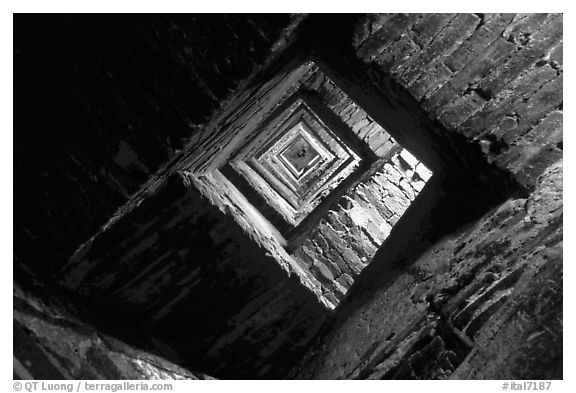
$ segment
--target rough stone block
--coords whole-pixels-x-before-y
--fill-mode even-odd
[[[350,270],[349,266],[342,257],[334,248],[331,248],[327,250],[326,249],[324,253],[326,257],[332,264],[337,266],[338,268],[338,275],[342,273],[343,272],[350,272]]]
[[[377,176],[375,179],[381,187],[386,188],[387,186],[387,182],[389,181],[395,184],[399,184],[399,183],[403,176],[401,172],[397,168],[397,167],[390,164],[391,163],[386,163],[383,168],[384,172],[383,172],[382,176]]]
[[[425,182],[419,179],[417,180],[413,180],[412,183],[412,187],[418,192],[422,191],[422,190],[426,184]]]
[[[355,226],[350,229],[350,234],[345,236],[344,240],[357,254],[361,259],[366,258],[371,259],[377,250],[376,246],[371,240],[363,231],[361,228]]]
[[[339,277],[338,276],[337,281],[342,285],[346,287],[347,287],[351,286],[354,282],[353,278],[348,274],[344,273]]]
[[[398,202],[395,198],[388,196],[384,199],[384,203],[389,210],[393,212],[396,216],[401,216],[404,212],[406,210],[406,206]],[[391,218],[389,222],[393,222]]]
[[[294,256],[300,260],[305,266],[309,268],[313,265],[314,261],[314,259],[307,253],[302,250],[302,248],[299,248],[294,252]]]
[[[381,145],[375,149],[374,148],[374,153],[379,157],[384,157],[388,155],[397,145],[395,141],[393,139],[389,139],[386,141]]]
[[[463,122],[481,109],[487,102],[487,100],[483,98],[474,91],[466,95],[459,97],[454,101],[446,106],[438,118],[444,125],[450,129],[455,129]]]
[[[378,211],[381,216],[386,219],[390,218],[393,214],[382,202],[385,195],[387,195],[386,191],[384,190],[378,185],[372,181],[366,184],[366,186],[361,188],[363,194],[367,197],[369,201]]]
[[[416,195],[410,181],[405,180],[407,179],[402,179],[401,183],[400,181],[400,186],[402,190],[403,190],[410,200],[414,200]]]
[[[352,126],[352,130],[357,134],[359,134],[361,132],[366,129],[367,130],[370,123],[370,121],[366,118],[362,118],[361,120],[357,122]]]
[[[419,162],[408,150],[404,149],[400,152],[400,156],[410,167],[411,168],[415,168],[416,166]]]
[[[316,230],[314,234],[311,237],[312,240],[316,247],[314,248],[317,250],[326,250],[329,246],[327,241],[326,240],[322,235],[320,230]]]
[[[349,287],[342,285],[338,280],[334,281],[337,293],[342,296],[344,296],[347,292]]]
[[[358,109],[358,108],[354,103],[350,101],[343,111],[339,114],[340,116],[345,122],[350,119],[350,118]]]
[[[357,134],[358,138],[364,141],[368,141],[369,137],[376,132],[377,132],[378,128],[380,128],[376,122],[372,121],[367,125],[367,126],[362,128]]]
[[[436,63],[432,69],[422,75],[408,86],[408,90],[416,100],[421,100],[429,91],[433,91],[440,87],[442,84],[453,76],[453,71],[446,65],[442,63]]]
[[[343,233],[347,232],[347,228],[340,220],[340,218],[342,214],[342,212],[339,213],[335,211],[329,211],[326,217],[326,220],[328,223],[335,231]]]
[[[351,249],[347,249],[342,253],[342,257],[349,266],[353,266],[358,268],[362,268],[366,265],[357,254]]]
[[[381,230],[374,222],[375,221],[368,221],[365,225],[365,229],[368,234],[372,239],[375,244],[380,245],[383,243],[383,242],[387,237],[389,233],[386,233]]]
[[[369,145],[372,150],[375,150],[391,138],[385,130],[380,127],[373,127],[371,133],[365,135],[364,141]]]
[[[427,182],[430,178],[432,176],[432,172],[423,164],[419,163],[416,167],[415,171],[421,179],[425,182]]]
[[[316,272],[318,277],[320,280],[325,282],[330,283],[334,282],[334,276],[331,270],[323,263],[317,260],[318,261],[315,261],[312,267],[312,270]]]

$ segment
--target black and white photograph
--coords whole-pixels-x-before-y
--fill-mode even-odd
[[[12,236],[13,380],[6,383],[6,391],[76,391],[192,390],[201,384],[169,385],[176,380],[386,380],[371,388],[383,393],[391,380],[491,380],[490,391],[529,390],[559,391],[564,378],[563,289],[563,13],[333,12],[327,2],[323,12],[196,12],[168,13],[13,13],[13,215]]]

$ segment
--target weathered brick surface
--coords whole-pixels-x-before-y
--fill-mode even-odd
[[[412,379],[461,378],[488,379],[562,379],[562,161],[549,167],[539,179],[533,194],[525,199],[511,199],[472,224],[436,244],[408,266],[399,267],[377,258],[372,262],[369,275],[363,276],[331,321],[331,326],[292,375],[297,378],[331,379],[336,378]]]
[[[353,281],[372,260],[376,252],[391,232],[398,219],[402,216],[430,178],[432,173],[412,155],[407,150],[403,149],[381,164],[381,168],[373,174],[349,190],[335,206],[330,210],[311,234],[309,240],[305,241],[294,253],[295,258],[306,265],[315,263],[324,270],[310,269],[320,282],[323,293],[332,293],[336,299],[341,300],[353,283]],[[339,280],[344,274],[348,275],[345,280]]]
[[[345,125],[379,157],[385,157],[396,145],[396,143],[386,130],[383,128],[373,119],[339,87],[328,77],[324,75],[319,75],[308,80],[303,86],[317,93],[321,101],[341,119]]]
[[[197,189],[184,187],[181,178],[159,186],[136,207],[105,228],[75,254],[61,274],[61,283],[82,299],[128,326],[136,321],[147,333],[172,347],[188,367],[198,366],[205,372],[216,377],[231,378],[282,377],[302,354],[306,345],[317,332],[329,311],[301,279],[313,275],[294,270],[303,268],[291,264],[285,251],[270,239],[270,234],[256,226],[248,214],[226,215],[224,211],[239,207],[220,203],[222,190],[204,194],[214,200],[208,201]],[[317,271],[318,280],[331,279],[329,270],[317,261],[309,269]]]
[[[227,186],[226,180],[218,171],[207,173],[232,153],[235,145],[247,136],[240,131],[257,125],[298,88],[296,81],[303,78],[307,87],[316,88],[319,96],[348,127],[364,137],[368,146],[378,150],[385,156],[397,146],[390,136],[328,79],[316,72],[318,68],[311,62],[291,73],[280,73],[270,82],[255,84],[248,90],[237,93],[234,103],[219,113],[202,134],[192,140],[185,155],[171,164],[166,173],[160,172],[95,236],[76,253],[62,273],[62,284],[101,306],[114,299],[115,308],[108,311],[113,315],[122,315],[130,319],[143,319],[150,333],[174,347],[195,353],[194,362],[199,362],[214,376],[282,376],[298,357],[319,328],[327,313],[326,306],[333,308],[345,294],[353,281],[379,247],[374,238],[382,242],[392,226],[382,219],[372,224],[368,232],[357,223],[345,236],[354,240],[350,248],[338,238],[334,228],[342,229],[344,225],[331,216],[330,224],[320,224],[323,231],[306,242],[307,248],[296,252],[296,262],[284,250],[280,235],[240,196]],[[202,198],[194,191],[178,196],[166,191],[165,176],[178,170],[188,174],[193,187],[202,194]],[[233,349],[246,346],[253,348],[253,353]],[[196,302],[197,298],[211,298],[209,302]],[[272,88],[281,95],[266,94]],[[398,211],[390,219],[396,219],[402,214]],[[252,100],[239,105],[248,95]],[[283,332],[280,338],[273,331]]]
[[[358,25],[355,44],[358,56],[362,61],[375,65],[417,99],[432,119],[436,119],[450,132],[461,133],[475,143],[484,143],[491,147],[484,152],[490,160],[509,171],[523,184],[530,188],[545,166],[526,168],[531,164],[516,155],[520,161],[512,162],[508,151],[519,145],[525,145],[523,138],[553,111],[562,111],[562,14],[467,14],[449,15],[437,14],[415,15],[393,14],[380,17],[368,16]],[[548,144],[533,140],[531,150],[538,149],[543,157],[549,150]],[[432,41],[420,41],[419,32],[434,32]],[[381,18],[386,22],[382,25],[373,22]],[[557,157],[561,150],[549,152]],[[504,154],[509,159],[501,159]]]
[[[298,361],[328,315],[327,308],[340,303],[331,326],[293,376],[305,378],[558,378],[561,322],[561,192],[563,55],[561,15],[542,14],[390,14],[364,16],[349,39],[355,47],[351,70],[362,74],[355,92],[339,80],[317,73],[313,63],[293,72],[303,61],[297,56],[233,94],[232,99],[202,127],[204,120],[266,51],[262,50],[281,26],[268,20],[220,16],[224,29],[211,22],[167,16],[142,18],[120,41],[121,50],[88,34],[94,52],[66,54],[71,64],[56,71],[51,83],[32,77],[15,99],[17,104],[32,98],[33,106],[17,105],[16,117],[35,133],[20,137],[15,145],[15,189],[29,189],[15,210],[16,260],[30,260],[42,250],[52,261],[71,252],[167,158],[179,148],[178,140],[196,131],[182,155],[151,176],[147,182],[70,261],[61,277],[63,284],[127,326],[139,326],[180,352],[187,366],[202,365],[202,370],[219,377],[282,377]],[[295,88],[295,81],[300,80],[386,164],[353,187],[332,208],[292,256],[285,251],[281,236],[226,185],[217,169],[246,138],[243,129],[255,129]],[[525,199],[511,200],[478,219],[475,215],[515,187],[514,181],[537,190]],[[26,76],[35,76],[29,65],[36,60],[22,43],[15,43],[15,66]],[[63,124],[54,105],[33,113],[51,98],[49,91],[61,91],[65,100],[54,100],[71,114]],[[437,175],[424,187],[431,174],[419,161],[399,150],[397,139],[432,163]],[[194,186],[186,192],[165,183],[166,176],[181,171]],[[237,50],[236,25],[252,32]],[[205,50],[210,35],[223,33],[219,46]],[[57,138],[41,131],[62,125],[65,131]],[[111,61],[104,54],[113,47]],[[125,32],[117,25],[111,32]]]
[[[479,22],[479,18],[475,15],[471,14],[464,14],[450,15],[440,14],[440,16],[445,16],[448,22],[440,24],[441,28],[437,33],[430,35],[425,35],[429,40],[422,43],[416,41],[421,49],[411,56],[406,62],[396,63],[391,72],[400,74],[399,78],[404,84],[409,85],[416,80],[420,78],[430,64],[452,52],[456,48],[472,33]],[[422,19],[426,21],[435,18],[439,18],[439,15],[432,15],[427,18]]]
[[[300,274],[311,274],[311,279],[304,283],[321,301],[333,308],[343,296],[350,283],[343,288],[338,279],[344,273],[353,276],[359,274],[388,235],[392,228],[431,174],[421,165],[422,176],[414,175],[418,162],[404,151],[404,159],[397,155],[390,162],[396,169],[398,183],[386,191],[373,191],[382,198],[386,198],[386,205],[377,202],[377,208],[372,207],[366,196],[360,202],[362,211],[354,214],[373,216],[366,222],[368,229],[363,228],[364,222],[355,222],[351,231],[346,229],[339,234],[333,233],[339,226],[337,221],[329,222],[322,234],[312,233],[304,248],[294,252],[296,267],[289,257],[283,255],[281,242],[275,242],[274,238],[283,238],[273,230],[267,239],[256,234],[261,228],[262,220],[243,216],[250,207],[234,207],[236,198],[234,190],[226,191],[223,200],[210,196],[221,193],[228,181],[220,177],[218,169],[224,164],[255,130],[259,130],[274,110],[300,89],[310,94],[330,111],[328,115],[336,118],[347,128],[347,132],[355,133],[365,149],[369,149],[376,156],[389,158],[399,147],[395,140],[345,93],[326,73],[325,65],[297,59],[283,68],[289,70],[280,73],[270,81],[252,84],[249,90],[237,92],[234,101],[247,100],[241,105],[232,105],[223,109],[212,121],[205,131],[191,142],[187,153],[177,165],[187,173],[200,174],[197,185],[212,203],[231,214],[239,221],[242,228],[261,244],[270,244],[270,253],[282,266],[289,266]],[[340,235],[357,237],[351,247],[338,246]],[[379,210],[385,210],[387,205],[392,210],[387,220],[380,218]],[[263,132],[256,135],[263,140],[267,135]],[[363,255],[358,255],[351,249],[362,250]],[[341,219],[354,222],[347,212],[348,217]],[[407,157],[411,162],[404,162]],[[407,179],[400,183],[402,177]],[[319,228],[324,227],[321,221]]]

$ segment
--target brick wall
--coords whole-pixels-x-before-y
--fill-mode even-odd
[[[357,26],[355,44],[359,59],[377,73],[383,73],[408,92],[428,114],[430,118],[440,123],[450,133],[460,134],[481,146],[487,159],[511,173],[522,184],[530,188],[547,166],[562,157],[562,83],[563,79],[562,14],[386,14],[366,16]]]
[[[223,211],[235,207],[219,205],[207,198],[220,198],[218,189],[204,196],[193,187],[186,187],[182,178],[176,176],[161,184],[136,207],[98,233],[73,256],[61,273],[61,284],[74,294],[74,298],[91,305],[103,315],[102,321],[110,320],[121,326],[138,326],[151,336],[170,346],[182,358],[183,365],[219,378],[278,378],[285,375],[294,362],[301,357],[306,345],[317,332],[329,311],[300,280],[300,276],[278,262],[271,254],[279,251],[264,252],[265,241],[256,242],[254,230],[244,231],[241,225]],[[130,344],[132,338],[128,336],[120,336]],[[251,221],[247,227],[255,228]]]
[[[402,225],[396,232],[388,245],[379,250],[370,266],[364,270],[322,335],[292,376],[298,378],[341,378],[404,379],[461,378],[487,379],[562,378],[562,22],[562,15],[542,14],[519,15],[483,14],[470,15],[389,14],[365,16],[357,26],[354,42],[357,56],[373,78],[389,81],[376,89],[393,84],[405,90],[439,126],[428,128],[438,140],[465,141],[480,148],[488,162],[493,163],[525,188],[522,198],[514,194],[482,216],[463,220],[456,218],[475,206],[485,206],[481,199],[471,202],[486,186],[461,185],[463,197],[460,204],[452,200],[458,189],[439,189],[433,209],[410,225],[436,226],[439,221],[454,222],[455,226],[444,231],[425,229],[412,233]],[[439,236],[434,240],[429,237],[434,232]]]
[[[369,264],[392,230],[394,226],[426,184],[433,173],[406,150],[402,149],[384,162],[379,163],[380,168],[347,192],[335,207],[329,210],[318,226],[294,252],[295,256],[308,268],[321,283],[324,294],[334,304],[338,304],[364,268]]]
[[[562,44],[561,15],[428,14],[361,16],[353,37],[340,35],[336,46],[344,47],[353,42],[346,94],[366,109],[355,108],[328,76],[306,79],[307,85],[386,163],[340,198],[310,238],[295,252],[299,265],[265,254],[275,248],[265,227],[257,227],[232,203],[225,203],[226,188],[209,188],[220,180],[212,171],[222,165],[247,136],[238,131],[258,124],[274,109],[276,96],[265,94],[271,89],[289,97],[296,75],[289,71],[303,59],[288,50],[289,60],[250,82],[190,140],[183,155],[149,178],[147,185],[125,205],[72,258],[63,273],[64,285],[116,318],[124,317],[126,326],[144,323],[150,334],[189,355],[185,362],[219,377],[284,377],[319,330],[327,314],[321,297],[334,304],[344,299],[321,337],[292,376],[303,378],[446,378],[555,377],[559,375],[557,351],[546,350],[541,364],[534,363],[535,353],[525,342],[534,342],[535,348],[561,348],[561,337],[550,333],[561,330],[561,200],[561,166],[556,164],[562,155]],[[27,161],[25,142],[17,142],[16,188],[33,190],[23,197],[15,228],[17,239],[50,256],[63,255],[102,222],[91,216],[95,211],[110,214],[104,207],[121,204],[128,193],[100,193],[105,181],[130,189],[95,169],[102,155],[128,173],[134,188],[163,160],[144,159],[135,131],[168,125],[155,117],[155,97],[173,109],[187,101],[183,91],[203,91],[202,101],[215,103],[217,87],[176,83],[203,68],[187,44],[185,21],[164,17],[151,23],[136,23],[128,41],[143,61],[150,57],[140,44],[173,54],[166,57],[180,66],[169,83],[150,70],[131,78],[121,54],[110,70],[119,83],[146,85],[136,96],[107,102],[116,90],[89,85],[79,88],[80,117],[97,132],[86,146],[75,140],[72,132],[56,141],[40,133],[41,116],[28,117],[41,138],[31,138],[44,158],[53,153],[58,159]],[[134,128],[122,142],[107,134],[128,117],[127,104],[136,106],[144,128]],[[395,151],[397,139],[436,172],[419,198],[415,196],[426,176],[405,152]],[[152,130],[141,142],[153,157],[168,144]],[[180,170],[199,190],[165,183],[166,176]],[[43,234],[66,219],[78,226]],[[98,60],[107,49],[105,40],[88,59]],[[182,129],[189,127],[186,118],[170,112]],[[28,259],[23,243],[17,243],[17,258]],[[84,162],[71,153],[92,152]],[[211,80],[214,69],[193,80]],[[46,112],[48,121],[58,125],[56,114]],[[543,321],[537,311],[546,308],[551,311]],[[71,170],[63,160],[74,161],[78,171]],[[51,169],[45,173],[37,168],[43,161]],[[107,79],[106,66],[95,73]],[[389,134],[383,134],[376,121],[384,125]],[[58,185],[53,195],[46,184]],[[211,183],[194,181],[212,176]],[[488,367],[486,358],[499,358]],[[117,141],[110,147],[106,135]],[[507,341],[519,344],[517,352]],[[516,183],[525,187],[519,194]]]
[[[489,379],[549,379],[562,378],[562,162],[548,169],[539,179],[534,192],[529,198],[509,200],[469,226],[446,237],[406,266],[388,263],[378,254],[365,276],[359,278],[347,301],[343,303],[327,329],[292,376],[298,378],[332,379],[336,378],[407,379],[456,378]]]

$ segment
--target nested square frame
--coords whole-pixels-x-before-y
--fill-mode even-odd
[[[321,104],[300,93],[295,93],[283,107],[268,118],[259,129],[253,131],[253,138],[237,151],[236,155],[229,161],[227,173],[233,172],[241,177],[241,182],[236,175],[228,178],[246,195],[257,195],[259,198],[252,198],[257,208],[265,215],[272,208],[278,217],[292,230],[299,226],[322,202],[330,193],[353,174],[367,161],[372,161],[372,157],[364,154],[357,149],[355,143],[347,143],[357,136],[343,123],[334,128],[334,122],[326,120],[326,111],[332,112]],[[317,153],[317,157],[310,161],[299,174],[281,154],[289,149],[297,138],[304,138]],[[281,232],[286,233],[285,225],[279,225]]]
[[[276,156],[285,166],[289,171],[295,180],[299,180],[302,176],[312,169],[321,156],[317,149],[313,146],[315,141],[310,137],[304,128],[303,124],[300,123],[293,128],[298,131],[298,135],[289,142],[287,147]]]
[[[272,137],[273,141],[266,145],[254,155],[248,158],[247,162],[256,172],[270,183],[284,199],[288,201],[294,209],[300,209],[320,192],[333,177],[342,173],[351,173],[350,169],[360,162],[360,157],[349,148],[320,121],[302,101],[298,100],[294,104],[298,107],[286,122],[280,125]],[[302,135],[311,143],[321,156],[314,166],[297,180],[278,156],[298,135]]]

